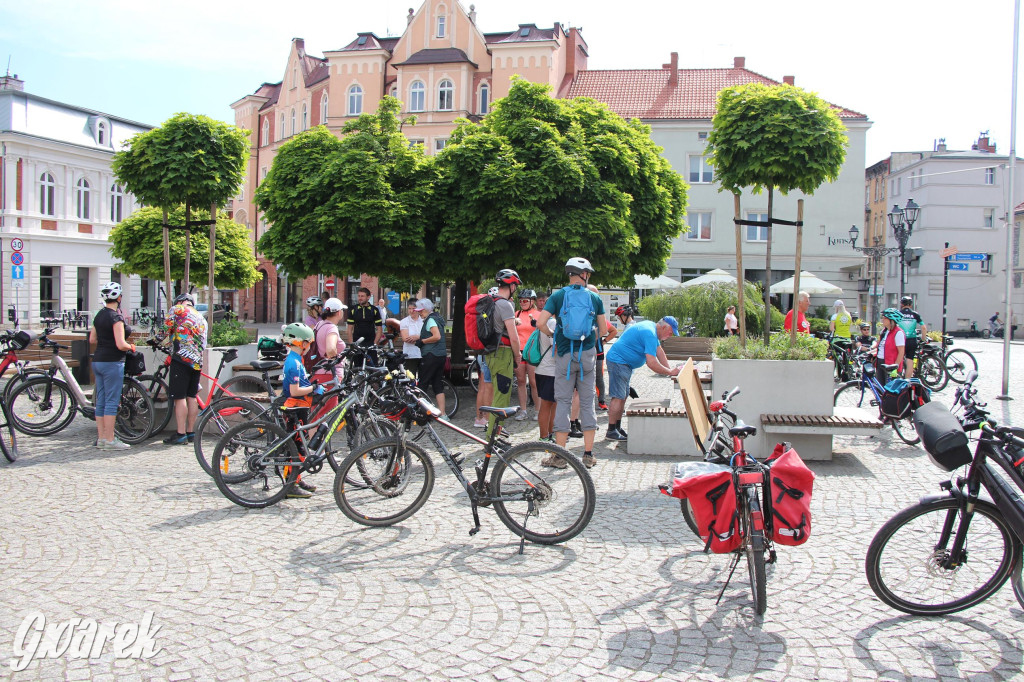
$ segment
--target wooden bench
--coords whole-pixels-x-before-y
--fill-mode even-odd
[[[821,435],[846,435],[877,431],[883,427],[883,423],[866,410],[835,408],[833,415],[804,415],[764,414],[760,415],[763,430],[766,433]]]
[[[670,337],[661,342],[668,360],[684,360],[691,357],[695,362],[707,362],[712,360],[712,339],[707,337]]]

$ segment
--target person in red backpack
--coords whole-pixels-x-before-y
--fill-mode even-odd
[[[522,282],[515,270],[503,269],[497,273],[495,278],[498,288],[498,295],[495,301],[494,328],[500,335],[499,347],[484,358],[490,372],[494,389],[493,407],[507,407],[510,403],[511,384],[515,373],[515,368],[521,357],[521,349],[515,323],[515,312],[511,300],[517,288]],[[487,433],[488,438],[495,428],[496,422],[494,415],[489,415]]]

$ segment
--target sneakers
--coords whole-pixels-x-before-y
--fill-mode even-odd
[[[302,490],[307,491],[311,493],[315,492],[317,489],[315,485],[308,483],[302,479],[297,480],[297,484]]]
[[[292,499],[307,499],[312,497],[312,493],[302,489],[298,484],[291,484],[285,497]]]
[[[608,409],[608,405],[604,402],[597,402],[597,409],[600,411],[607,411]]]
[[[570,424],[570,430],[568,434],[568,438],[583,438],[583,433],[580,421],[578,420],[572,420]]]
[[[481,428],[483,429],[487,427],[488,423],[488,418],[480,418],[474,420],[473,426],[476,428]]]
[[[175,433],[175,434],[168,437],[163,440],[163,444],[170,445],[181,445],[189,443],[188,435],[186,434]]]
[[[556,444],[556,441],[553,435],[549,435],[549,436],[539,438],[539,442],[546,443]]]
[[[568,463],[558,455],[550,454],[540,462],[542,466],[551,467],[558,469],[565,469],[568,467]]]
[[[537,410],[532,410],[530,411],[531,417],[534,421],[538,421],[539,419],[539,411]]]
[[[582,458],[582,462],[587,469],[591,468],[596,465],[597,461],[593,454],[585,454]]]
[[[107,441],[101,440],[97,441],[96,448],[103,450],[126,450],[131,449],[129,445],[122,442],[116,437],[111,441]]]
[[[195,436],[195,432],[190,432],[186,434],[188,443],[194,443]]]
[[[529,416],[527,409],[522,409],[515,415],[514,420],[517,421],[523,421],[527,420]]]
[[[624,432],[619,429],[615,428],[609,428],[606,434],[606,440],[619,441],[627,441],[627,436]]]

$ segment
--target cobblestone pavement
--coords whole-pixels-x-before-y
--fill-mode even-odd
[[[15,679],[403,679],[740,679],[1007,679],[1022,676],[1022,613],[1008,586],[981,605],[953,617],[928,619],[904,616],[879,603],[866,584],[863,566],[867,545],[880,524],[930,491],[945,477],[917,450],[887,436],[837,439],[835,460],[811,465],[818,477],[813,500],[814,536],[802,547],[780,548],[778,565],[769,568],[769,610],[763,618],[754,616],[742,567],[718,604],[727,557],[703,554],[680,517],[677,502],[658,493],[671,460],[627,455],[624,447],[598,441],[597,512],[585,533],[561,547],[528,546],[519,557],[517,539],[486,509],[481,533],[471,539],[469,504],[452,476],[441,470],[431,500],[414,516],[394,528],[366,529],[349,522],[334,505],[329,471],[310,478],[321,488],[311,500],[286,501],[263,511],[242,510],[223,498],[186,448],[151,443],[124,453],[93,450],[94,425],[80,416],[67,431],[48,439],[21,439],[22,459],[0,466],[0,493],[6,510],[0,545],[0,662]],[[161,652],[149,660],[115,660],[109,646],[98,660],[37,660],[23,673],[12,673],[8,664],[16,631],[28,614],[39,611],[53,624],[75,617],[136,623],[150,610]],[[982,361],[981,394],[990,400],[999,389],[1000,345],[980,341],[963,343]],[[1015,346],[1015,402],[992,402],[996,416],[1024,425],[1024,349]],[[671,383],[644,371],[634,380],[644,397],[676,396]],[[518,440],[536,435],[533,421],[509,425]],[[464,405],[458,420],[467,424],[472,412]]]

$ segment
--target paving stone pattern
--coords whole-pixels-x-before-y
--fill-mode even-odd
[[[6,511],[0,547],[0,661],[6,676],[15,632],[27,614],[40,610],[52,624],[73,617],[135,622],[152,610],[161,652],[149,661],[115,660],[109,648],[99,660],[38,660],[15,679],[381,679],[566,680],[657,679],[1008,679],[1022,676],[1023,614],[1007,586],[985,603],[954,617],[927,619],[904,616],[879,603],[867,586],[863,565],[868,542],[885,519],[934,490],[945,475],[930,464],[920,449],[906,446],[885,430],[879,436],[837,438],[835,460],[811,465],[818,476],[813,501],[814,535],[802,548],[779,548],[779,564],[769,568],[769,610],[762,619],[754,616],[743,565],[716,606],[729,558],[706,554],[680,518],[678,501],[658,493],[672,460],[630,456],[598,434],[597,512],[586,532],[563,547],[530,545],[518,556],[518,540],[487,510],[482,510],[483,531],[471,538],[468,500],[436,455],[439,477],[427,506],[398,526],[380,530],[349,523],[333,503],[330,469],[309,478],[321,488],[311,500],[287,501],[260,512],[238,508],[222,497],[186,447],[166,447],[155,441],[123,453],[91,449],[95,425],[79,416],[68,430],[50,439],[21,439],[22,459],[0,466],[0,495]],[[1000,345],[979,341],[962,344],[980,354],[982,395],[991,399],[999,389]],[[1015,346],[1014,403],[992,402],[997,417],[1024,425],[1024,350]],[[673,384],[643,369],[633,381],[643,397],[677,397]],[[537,436],[533,420],[508,423],[517,441]],[[458,422],[470,423],[472,393],[466,391]],[[950,400],[950,388],[936,398]]]

